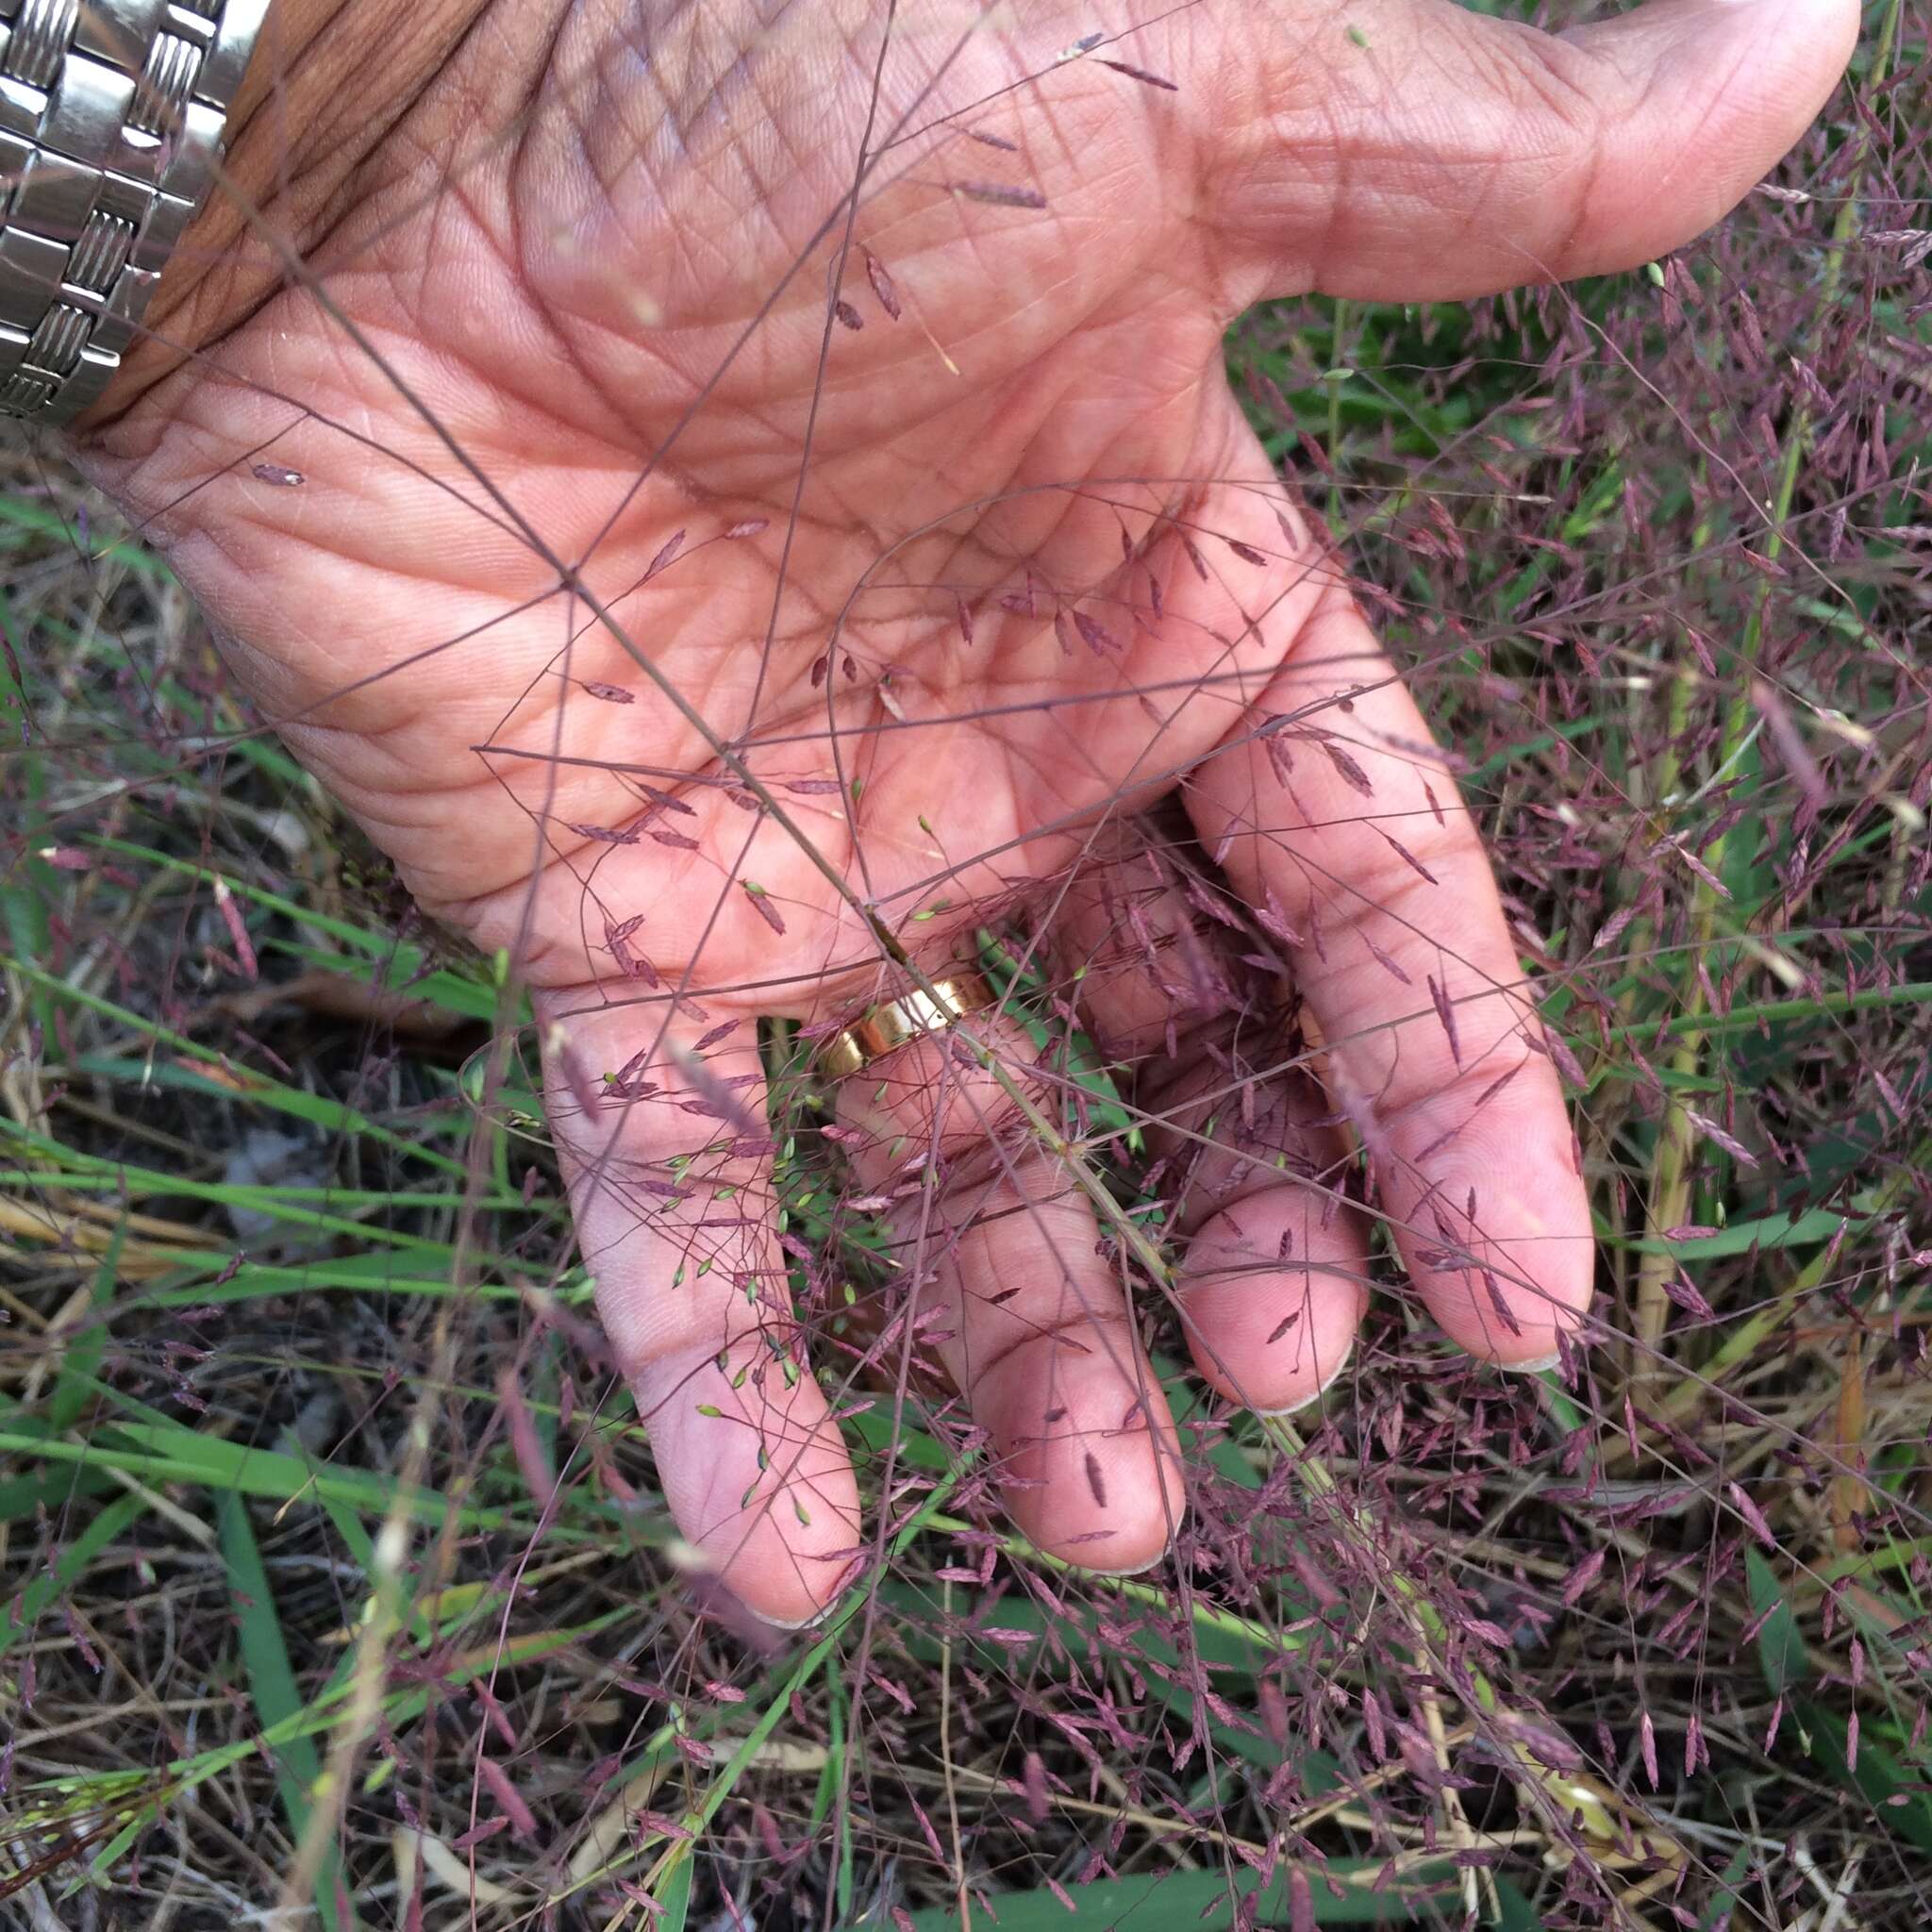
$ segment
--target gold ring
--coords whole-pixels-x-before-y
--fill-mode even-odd
[[[873,1008],[826,1040],[817,1055],[817,1070],[824,1078],[844,1078],[915,1039],[945,1030],[960,1020],[996,1005],[1000,996],[991,981],[977,970],[967,969],[934,982],[930,992],[918,989]]]

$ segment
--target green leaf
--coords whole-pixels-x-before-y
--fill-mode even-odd
[[[1735,1911],[1739,1897],[1739,1886],[1752,1867],[1756,1848],[1748,1841],[1736,1848],[1721,1874],[1722,1889],[1713,1895],[1699,1920],[1699,1932],[1714,1932],[1719,1924],[1727,1922]]]
[[[1809,1697],[1793,1697],[1792,1713],[1808,1740],[1810,1756],[1842,1786],[1866,1797],[1879,1822],[1924,1852],[1932,1855],[1932,1807],[1920,1782],[1877,1740],[1861,1737],[1855,1765],[1851,1759],[1849,1723]],[[1801,1633],[1781,1588],[1765,1559],[1754,1550],[1745,1553],[1748,1590],[1754,1613],[1764,1618],[1758,1632],[1759,1659],[1768,1684],[1774,1695],[1785,1696],[1811,1676]]]
[[[1186,1871],[1134,1875],[1063,1888],[1073,1911],[1049,1889],[996,1894],[990,1901],[997,1912],[999,1932],[1050,1932],[1120,1926],[1125,1932],[1186,1926],[1191,1932],[1225,1932],[1234,1923],[1234,1900],[1239,1896],[1253,1900],[1253,1923],[1258,1925],[1289,1924],[1291,1906],[1290,1874],[1280,1873],[1263,1889],[1257,1873],[1242,1869],[1232,1873]],[[1334,1897],[1322,1874],[1310,1872],[1309,1898],[1315,1924],[1365,1924],[1417,1918],[1444,1907],[1451,1871],[1447,1859],[1412,1874],[1407,1882],[1381,1890],[1373,1884],[1385,1860],[1334,1858],[1324,1871],[1342,1887],[1342,1896]],[[920,1932],[956,1932],[958,1910],[949,1906],[910,1914],[910,1924]]]
[[[1932,1854],[1932,1806],[1920,1780],[1908,1774],[1896,1758],[1875,1740],[1860,1738],[1855,1765],[1850,1761],[1848,1726],[1844,1720],[1807,1698],[1795,1701],[1793,1711],[1809,1737],[1812,1758],[1823,1764],[1840,1784],[1862,1794],[1871,1803],[1875,1819],[1926,1854]]]
[[[83,1414],[91,1382],[99,1370],[105,1347],[106,1324],[101,1319],[91,1319],[68,1341],[49,1405],[49,1417],[57,1430],[64,1432],[74,1427]]]
[[[0,495],[0,524],[52,539],[62,547],[75,545],[75,528],[59,511],[10,491]],[[164,559],[131,537],[120,537],[92,552],[92,562],[110,558],[129,569],[152,589],[175,580]]]
[[[1782,1590],[1765,1558],[1754,1549],[1745,1551],[1747,1585],[1754,1616],[1762,1617],[1757,1639],[1761,1668],[1774,1696],[1785,1696],[1792,1686],[1804,1683],[1809,1674],[1802,1636]]]
[[[147,1806],[140,1808],[122,1827],[91,1859],[90,1874],[98,1880],[104,1880],[114,1865],[132,1846],[158,1814],[158,1807]]]
[[[1164,1355],[1156,1355],[1154,1366],[1184,1441],[1188,1440],[1193,1424],[1208,1442],[1208,1458],[1223,1478],[1242,1489],[1259,1490],[1263,1479],[1260,1470],[1245,1456],[1233,1429],[1219,1424],[1206,1388],[1191,1371],[1183,1372]]]
[[[1832,1209],[1813,1208],[1794,1221],[1783,1213],[1737,1222],[1715,1233],[1671,1241],[1660,1237],[1621,1238],[1612,1235],[1609,1244],[1641,1253],[1667,1253],[1684,1260],[1710,1260],[1743,1254],[1755,1245],[1762,1252],[1783,1248],[1821,1244],[1833,1239],[1844,1225],[1845,1214]]]
[[[122,1488],[103,1472],[62,1464],[38,1474],[0,1482],[0,1524],[19,1522],[43,1508],[52,1509],[104,1493],[120,1491]]]
[[[86,1408],[105,1349],[106,1321],[96,1315],[67,1341],[47,1412],[54,1431],[63,1433],[75,1426]],[[91,1315],[112,1301],[126,1226],[125,1219],[117,1224],[94,1276],[87,1306]]]

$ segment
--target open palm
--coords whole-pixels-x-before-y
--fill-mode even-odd
[[[1364,1229],[1332,1204],[1346,1113],[1411,1276],[1448,1332],[1491,1360],[1544,1360],[1589,1298],[1590,1226],[1561,1100],[1474,828],[1332,563],[1242,420],[1219,370],[1226,320],[1267,293],[1448,298],[1642,261],[1714,221],[1803,128],[1847,55],[1856,12],[1842,0],[1667,1],[1561,41],[1418,0],[1017,9],[819,1],[802,8],[483,5],[280,294],[208,332],[199,355],[92,430],[93,468],[166,541],[266,714],[388,852],[426,910],[513,956],[538,993],[558,1135],[607,1330],[640,1399],[677,1521],[764,1615],[806,1617],[837,1588],[859,1531],[846,1452],[786,1320],[784,1260],[769,1220],[718,1204],[764,1200],[756,1015],[826,1020],[896,991],[998,913],[1044,914],[1099,1037],[1158,1101],[1181,1162],[1179,1307],[1200,1369],[1225,1395],[1268,1408],[1303,1402],[1340,1370],[1363,1305]],[[1069,1163],[1014,1123],[1014,1083],[1039,1083],[1022,1030],[991,1014],[969,1030],[1008,1063],[1004,1079],[920,1044],[841,1092],[848,1152],[897,1217],[937,1353],[970,1397],[1027,1533],[1081,1564],[1125,1570],[1158,1555],[1184,1503],[1170,1424]],[[1222,887],[1291,962],[1330,1090],[1280,1071],[1223,1126],[1235,1018],[1198,908]],[[1210,859],[1183,874],[1122,819],[1172,794]]]

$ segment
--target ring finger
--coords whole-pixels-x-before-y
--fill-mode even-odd
[[[1349,1150],[1318,1083],[1306,1067],[1292,1019],[1271,986],[1259,1009],[1239,991],[1254,974],[1230,929],[1208,916],[1214,891],[1124,828],[1111,859],[1091,865],[1074,882],[1060,924],[1061,954],[1077,974],[1083,1003],[1108,1060],[1130,1071],[1175,1231],[1187,1240],[1177,1276],[1179,1311],[1199,1373],[1224,1395],[1263,1414],[1303,1407],[1344,1370],[1367,1303],[1365,1232],[1341,1193]]]

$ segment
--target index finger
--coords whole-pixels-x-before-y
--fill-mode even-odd
[[[1441,1327],[1475,1356],[1523,1369],[1554,1359],[1560,1333],[1574,1332],[1590,1297],[1592,1252],[1588,1205],[1561,1090],[1475,824],[1432,745],[1427,728],[1345,590],[1324,589],[1289,655],[1249,711],[1191,780],[1186,796],[1195,827],[1261,921],[1293,954],[1295,976],[1325,1037],[1330,1082],[1365,1141],[1378,1198],[1407,1266]]]

